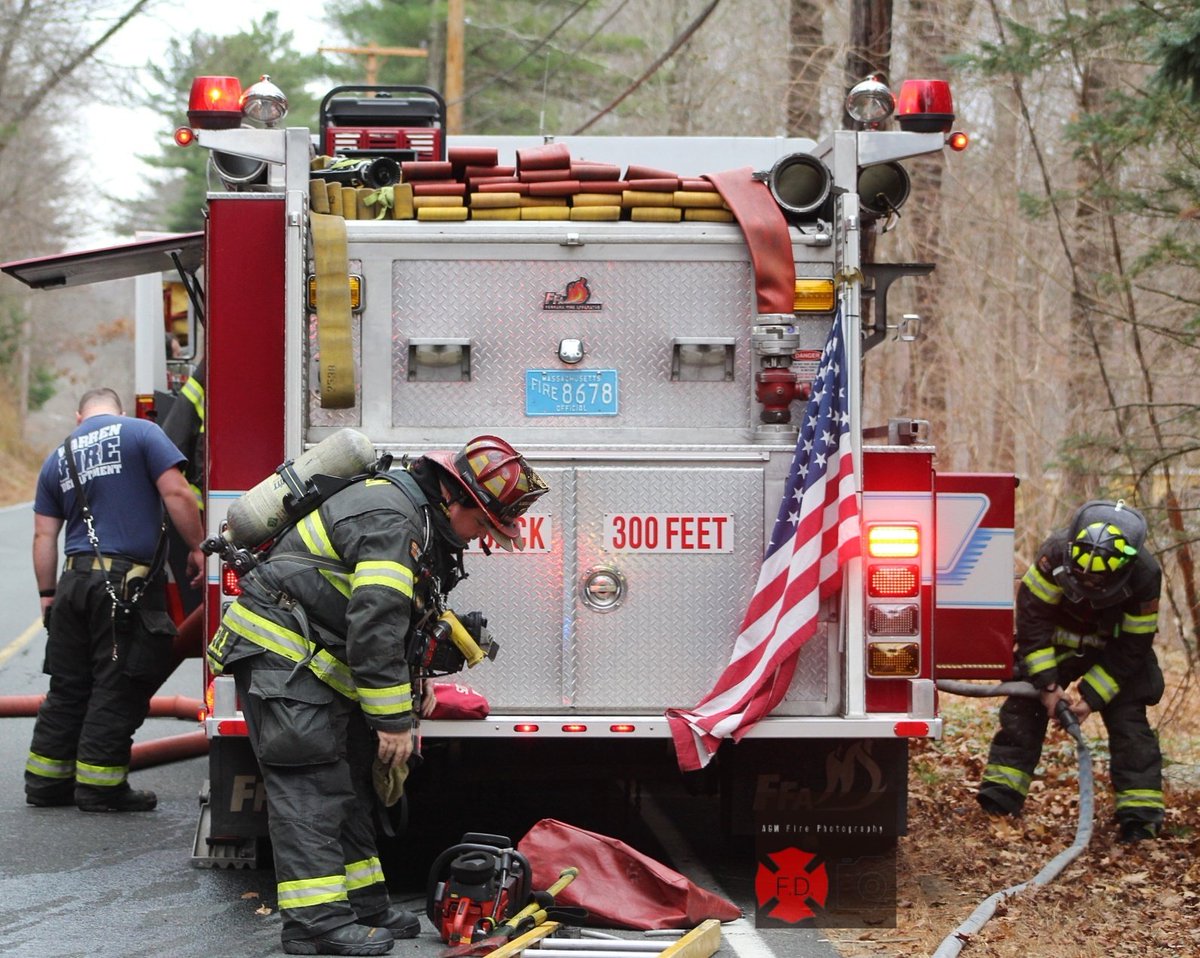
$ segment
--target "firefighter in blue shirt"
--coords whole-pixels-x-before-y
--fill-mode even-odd
[[[188,573],[197,585],[203,577],[204,557],[199,547],[203,532],[196,503],[179,468],[185,458],[153,422],[123,416],[120,399],[112,389],[100,388],[84,393],[77,412],[78,426],[69,439],[76,472],[94,520],[90,536],[64,446],[49,455],[39,475],[34,506],[33,562],[48,631],[45,668],[50,677],[49,691],[38,714],[25,771],[26,800],[33,806],[77,805],[85,811],[145,811],[156,807],[155,793],[131,789],[127,781],[132,735],[146,717],[151,697],[173,668],[172,642],[176,629],[166,611],[162,568],[155,558],[162,545],[164,507],[189,546]],[[65,522],[66,563],[56,587],[58,536]]]
[[[1021,581],[1017,598],[1016,643],[1018,673],[1039,691],[1039,699],[1009,697],[1000,710],[1000,728],[994,738],[977,797],[982,809],[993,814],[1015,814],[1022,808],[1040,756],[1048,721],[1060,699],[1066,699],[1081,724],[1092,712],[1099,712],[1109,733],[1110,767],[1120,841],[1133,842],[1156,837],[1163,821],[1162,759],[1157,737],[1147,718],[1147,707],[1160,701],[1164,681],[1152,645],[1157,628],[1162,569],[1145,547],[1147,528],[1143,515],[1122,501],[1092,500],[1077,510],[1068,528],[1054,533],[1041,546],[1037,557]],[[1066,689],[1074,681],[1074,697]]]
[[[502,439],[481,435],[457,452],[432,452],[416,459],[408,469],[362,478],[332,495],[277,538],[266,558],[241,580],[242,593],[229,607],[207,650],[211,670],[233,675],[266,788],[269,831],[274,853],[284,952],[292,954],[381,955],[392,949],[394,939],[417,935],[419,916],[391,905],[376,848],[372,812],[375,802],[372,763],[391,770],[402,770],[414,748],[412,679],[406,653],[410,638],[441,605],[462,574],[462,551],[471,540],[488,535],[505,549],[521,548],[518,520],[547,487],[519,453]]]

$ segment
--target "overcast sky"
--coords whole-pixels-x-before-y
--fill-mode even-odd
[[[185,36],[197,30],[215,34],[234,34],[272,10],[278,10],[281,27],[294,33],[294,47],[301,52],[316,52],[317,47],[334,39],[323,22],[324,0],[205,0],[201,3],[178,0],[159,0],[149,13],[144,13],[109,42],[105,58],[121,64],[138,65],[153,59],[155,50],[164,50],[171,35]],[[103,192],[131,200],[143,193],[147,168],[135,158],[139,155],[152,155],[158,152],[158,134],[171,134],[175,125],[171,116],[158,116],[148,110],[127,107],[95,105],[86,114],[89,166],[94,181],[103,184]],[[72,247],[104,244],[128,239],[102,229],[92,236],[81,237]]]

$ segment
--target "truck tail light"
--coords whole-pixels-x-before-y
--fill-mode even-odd
[[[922,613],[921,598],[921,528],[916,522],[893,522],[870,523],[866,531],[866,550],[865,577],[867,597],[865,612],[865,626],[867,673],[871,678],[906,678],[919,676],[922,663],[921,642]],[[912,600],[898,603],[897,598]]]
[[[872,558],[915,558],[920,552],[920,532],[917,525],[909,523],[882,523],[871,525],[867,531],[867,543],[868,555]]]
[[[868,595],[872,597],[887,598],[909,598],[917,596],[919,592],[919,568],[915,565],[889,565],[881,564],[870,566],[868,572]]]
[[[874,604],[868,607],[868,630],[872,636],[914,636],[918,634],[920,622],[919,607],[915,604],[896,606]]]
[[[920,661],[920,651],[918,642],[901,643],[897,642],[873,642],[868,644],[867,668],[869,676],[890,678],[913,677],[919,675]]]
[[[236,571],[228,563],[222,563],[221,570],[221,580],[222,594],[230,596],[240,596],[242,593],[239,577]]]
[[[135,417],[141,419],[156,420],[156,415],[154,396],[151,394],[138,394],[135,398]]]

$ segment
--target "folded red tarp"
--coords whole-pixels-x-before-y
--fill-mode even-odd
[[[556,898],[556,904],[581,907],[589,911],[588,926],[649,929],[692,927],[709,918],[730,922],[742,916],[740,909],[731,902],[692,883],[688,878],[615,838],[601,835],[552,819],[542,819],[518,842],[518,849],[530,862],[534,889],[549,888],[565,867],[576,866],[580,874]]]

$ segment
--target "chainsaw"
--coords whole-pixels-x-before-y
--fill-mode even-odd
[[[466,833],[458,844],[441,853],[432,864],[427,885],[426,914],[444,942],[450,945],[464,945],[484,938],[528,901],[531,895],[532,873],[527,859],[513,847],[510,839],[504,836],[480,833]]]

